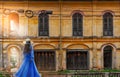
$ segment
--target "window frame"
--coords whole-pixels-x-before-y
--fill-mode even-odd
[[[77,12],[73,14],[72,17],[72,36],[77,37],[82,37],[83,35],[83,15],[81,13]],[[76,22],[73,20],[76,19]],[[74,32],[76,31],[76,35]],[[76,24],[78,25],[75,25]],[[76,27],[75,28],[75,26],[76,26]],[[77,30],[75,30],[75,29],[76,29]],[[80,34],[79,35],[79,33],[80,33]]]
[[[38,17],[38,35],[40,38],[42,35],[44,38],[45,36],[49,37],[49,15],[45,13],[40,13]],[[41,19],[42,19],[42,23],[40,23],[41,22]],[[44,22],[47,21],[47,23]],[[40,34],[40,32],[43,32]],[[42,29],[40,27],[42,27]],[[47,32],[46,34],[45,32]],[[47,25],[44,25],[47,24]],[[42,18],[40,19],[40,18]],[[45,19],[45,18],[47,18]],[[42,25],[41,25],[42,24]],[[46,28],[45,27],[46,27]],[[43,31],[42,31],[43,30]],[[44,33],[44,34],[43,33]]]
[[[113,32],[113,16],[110,12],[106,12],[103,16],[103,36],[113,36],[114,35]],[[111,22],[110,23],[110,21],[111,21]]]

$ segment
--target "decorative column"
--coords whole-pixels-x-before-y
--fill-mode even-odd
[[[97,68],[97,51],[96,47],[97,43],[93,42],[93,49],[92,53],[93,51],[93,56],[92,60],[93,68],[94,69],[96,70]],[[94,40],[93,39],[93,41],[94,41]]]
[[[93,59],[93,56],[92,47],[89,51],[89,56],[90,54],[89,59],[89,70],[91,70],[93,66],[93,61],[92,63]]]
[[[58,62],[56,63],[57,65],[57,70],[62,70],[62,58],[63,56],[61,50],[56,51],[59,53],[56,53]]]
[[[62,54],[63,55],[62,60],[62,68],[64,71],[67,67],[66,66],[66,60],[67,62],[66,55],[66,51],[67,50],[63,49]]]
[[[0,42],[0,70],[2,67],[2,63],[3,65],[2,60],[2,44]]]

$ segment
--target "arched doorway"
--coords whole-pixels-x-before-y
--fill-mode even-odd
[[[110,69],[112,68],[112,52],[113,48],[110,46],[106,46],[104,49],[104,54],[103,52],[104,55],[104,59],[103,57],[104,61],[104,69],[107,69],[105,68]]]
[[[15,72],[18,68],[20,63],[20,56],[19,49],[16,47],[10,47],[9,50],[8,54],[9,66],[11,70],[11,72]]]

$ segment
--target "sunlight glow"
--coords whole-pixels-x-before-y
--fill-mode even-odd
[[[10,20],[10,29],[11,31],[15,31],[17,29],[15,24],[13,20]]]
[[[16,67],[18,63],[19,57],[18,50],[15,48],[11,48],[10,51],[10,58],[11,66]]]

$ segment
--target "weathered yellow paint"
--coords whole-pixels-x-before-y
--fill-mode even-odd
[[[49,37],[38,37],[38,15],[36,15],[32,18],[28,18],[23,14],[18,13],[19,15],[19,37],[15,39],[11,39],[14,37],[8,39],[4,38],[5,41],[9,42],[9,44],[12,42],[19,42],[21,45],[21,41],[23,41],[25,38],[22,36],[28,36],[32,37],[31,39],[34,43],[34,45],[39,44],[41,44],[39,46],[35,46],[35,49],[54,49],[56,53],[56,61],[57,65],[56,66],[56,70],[66,69],[66,50],[69,49],[86,49],[84,46],[85,44],[88,48],[87,49],[88,51],[90,56],[89,61],[89,69],[100,69],[104,68],[103,65],[103,48],[108,45],[112,46],[114,50],[113,51],[113,63],[112,68],[120,69],[120,59],[119,61],[120,50],[120,6],[119,2],[115,1],[107,2],[108,1],[100,2],[96,1],[92,2],[60,2],[62,3],[56,2],[29,2],[29,4],[28,6],[28,2],[24,2],[20,1],[22,2],[4,2],[4,6],[3,3],[0,3],[0,5],[3,9],[7,8],[8,9],[14,9],[14,10],[18,9],[22,9],[26,10],[28,9],[33,11],[37,13],[42,10],[52,10],[53,12],[53,14],[49,16]],[[83,37],[73,37],[72,34],[72,15],[74,12],[75,11],[79,11],[83,16]],[[113,21],[114,25],[113,32],[114,37],[104,37],[103,34],[103,22],[102,17],[106,10],[112,12],[113,16]],[[9,36],[9,22],[8,15],[4,15],[3,13],[3,16],[0,16],[1,18],[0,22],[2,21],[1,25],[3,28],[4,36],[10,37]],[[52,48],[50,45],[56,46],[55,47]],[[74,45],[68,48],[66,48],[70,45]],[[59,57],[61,61],[62,60],[60,64],[59,62]],[[62,57],[58,55],[62,54]],[[5,44],[6,44],[6,42],[2,43]],[[61,30],[60,32],[60,28],[61,26]],[[20,38],[24,38],[24,39],[20,39]],[[48,45],[43,45],[46,44]],[[0,10],[1,12],[1,8]]]

